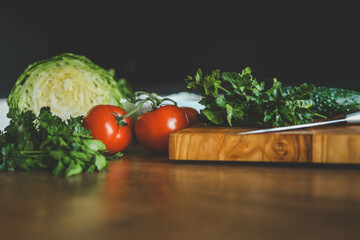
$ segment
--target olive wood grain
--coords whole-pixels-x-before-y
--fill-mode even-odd
[[[360,239],[360,165],[288,164],[276,163],[181,161],[169,161],[167,156],[151,153],[135,143],[125,150],[121,160],[110,161],[108,168],[100,172],[82,174],[66,178],[53,177],[48,172],[0,172],[0,240],[97,240],[101,239],[148,240],[240,240],[279,240],[283,239],[300,240],[347,240]]]
[[[244,161],[267,162],[302,162],[325,163],[343,163],[360,164],[360,126],[354,125],[350,126],[327,126],[289,131],[269,133],[245,135],[237,135],[238,132],[252,130],[250,129],[238,128],[218,127],[198,126],[181,130],[174,133],[170,134],[169,145],[169,158],[173,160],[195,160],[218,161]]]

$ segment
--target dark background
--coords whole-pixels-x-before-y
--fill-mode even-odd
[[[58,6],[12,6],[0,7],[0,80],[1,86],[0,97],[7,97],[18,76],[24,71],[27,66],[35,61],[68,52],[84,55],[102,67],[116,69],[116,77],[126,77],[135,90],[155,91],[163,94],[185,90],[184,77],[191,75],[199,68],[208,73],[214,69],[239,72],[247,66],[252,67],[254,76],[259,80],[267,81],[275,77],[285,85],[292,85],[306,82],[329,86],[360,90],[359,73],[359,18],[356,2],[339,1],[339,3],[306,1],[247,1],[198,2],[176,1],[159,2],[119,1],[115,6],[99,2],[81,7],[58,2]]]

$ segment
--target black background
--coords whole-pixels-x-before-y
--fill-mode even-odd
[[[184,78],[191,75],[199,68],[208,73],[214,69],[239,72],[247,66],[252,67],[254,76],[259,80],[268,81],[275,77],[285,85],[292,85],[306,82],[329,86],[360,89],[359,74],[359,17],[356,2],[278,1],[255,1],[192,2],[180,1],[154,2],[120,1],[115,5],[110,5],[100,2],[79,6],[58,2],[50,6],[12,6],[0,7],[0,80],[1,86],[0,97],[7,97],[15,81],[28,65],[35,61],[68,52],[84,55],[102,67],[115,69],[117,78],[126,77],[135,90],[155,91],[164,94],[185,89]]]

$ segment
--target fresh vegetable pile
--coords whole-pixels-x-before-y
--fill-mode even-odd
[[[240,73],[215,70],[209,75],[204,75],[199,68],[194,76],[189,76],[185,79],[187,90],[198,92],[202,97],[200,103],[206,107],[199,113],[195,109],[188,107],[180,107],[172,100],[141,91],[133,92],[130,86],[125,79],[115,80],[114,71],[101,68],[83,56],[67,53],[31,64],[18,79],[8,98],[10,125],[0,135],[0,171],[11,171],[16,169],[29,170],[46,170],[54,175],[67,177],[86,172],[100,171],[108,165],[108,160],[119,158],[124,150],[132,143],[134,133],[141,146],[157,153],[168,153],[169,133],[200,123],[227,126],[260,127],[271,127],[302,124],[311,122],[316,118],[330,118],[340,114],[359,110],[360,93],[351,90],[320,87],[305,83],[299,86],[285,87],[275,79],[269,88],[265,88],[265,83],[256,81],[250,68],[246,68]],[[132,119],[140,110],[145,103],[150,103],[152,109],[141,113],[136,119]],[[125,104],[130,107],[124,110]]]
[[[0,171],[11,171],[17,169],[28,170],[44,170],[50,172],[54,175],[67,177],[85,172],[99,171],[108,165],[108,159],[116,159],[122,156],[122,152],[132,143],[134,130],[140,144],[151,151],[160,152],[167,152],[168,144],[168,136],[172,132],[189,126],[189,118],[195,124],[196,110],[178,108],[175,102],[168,99],[160,99],[156,95],[143,92],[133,92],[130,86],[125,79],[121,79],[116,83],[110,71],[106,71],[93,63],[85,57],[72,54],[62,54],[30,65],[19,78],[8,98],[10,125],[6,127],[4,132],[0,132]],[[154,110],[141,114],[134,126],[131,116],[141,108],[145,102],[150,102]],[[129,113],[124,110],[122,104],[125,97],[128,98],[127,104],[133,108]],[[171,101],[173,105],[167,106],[162,104],[166,101]],[[141,93],[147,95],[145,99],[138,98]]]
[[[205,106],[198,118],[202,122],[213,125],[252,127],[278,127],[282,126],[303,124],[312,122],[316,118],[332,118],[339,114],[344,114],[359,110],[360,102],[360,93],[352,90],[322,87],[316,87],[312,84],[303,84],[299,86],[289,87],[283,87],[281,83],[277,79],[273,79],[273,85],[266,89],[264,82],[258,82],[252,75],[251,69],[247,67],[240,73],[232,72],[232,73],[215,70],[209,75],[203,76],[201,69],[198,69],[194,76],[189,76],[185,79],[188,91],[197,91],[202,97],[200,103]]]
[[[83,117],[71,118],[65,121],[51,113],[49,107],[42,107],[37,117],[31,110],[21,112],[14,109],[9,112],[7,116],[11,119],[10,125],[5,128],[5,133],[0,133],[0,144],[1,148],[0,161],[0,171],[4,170],[11,171],[15,169],[30,170],[45,170],[50,172],[54,175],[67,177],[85,172],[91,172],[102,169],[109,164],[104,156],[105,146],[100,140],[94,140],[90,135],[90,131],[85,129],[82,125]]]
[[[120,150],[114,151],[106,146],[107,142],[102,139],[95,140],[91,134],[91,130],[84,128],[83,123],[84,116],[93,106],[101,104],[114,104],[116,108],[120,108],[122,99],[127,96],[131,96],[131,88],[125,79],[115,80],[113,70],[105,70],[85,57],[69,53],[65,53],[58,56],[36,62],[28,67],[19,77],[8,98],[10,125],[6,127],[4,132],[0,132],[0,171],[4,170],[11,171],[16,169],[29,170],[43,170],[51,172],[53,175],[66,177],[85,172],[90,172],[102,169],[108,165],[107,159],[119,158],[122,154]],[[111,116],[114,122],[116,117],[120,117],[113,111]],[[126,145],[130,145],[132,132],[130,130],[130,140]],[[95,124],[99,124],[99,119]]]
[[[246,68],[241,73],[227,72],[222,73],[218,70],[213,71],[210,75],[203,76],[202,72],[199,68],[194,77],[190,76],[185,80],[189,91],[197,90],[202,96],[200,103],[204,105],[205,109],[201,111],[200,120],[211,124],[220,125],[258,127],[269,127],[276,126],[293,125],[311,122],[317,114],[310,107],[312,105],[305,101],[309,99],[310,93],[313,89],[312,85],[303,84],[290,90],[288,94],[283,94],[281,89],[282,85],[274,78],[272,88],[266,89],[264,82],[259,83],[251,74],[251,68]]]

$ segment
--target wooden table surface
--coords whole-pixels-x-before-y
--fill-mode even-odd
[[[79,175],[67,179],[54,177],[44,172],[0,172],[0,238],[5,240],[16,239],[151,239],[205,239],[209,240],[250,239],[360,239],[360,166],[259,163],[231,163],[171,161],[165,156],[154,155],[135,144],[126,151],[122,160],[110,162],[109,168],[102,172]]]

